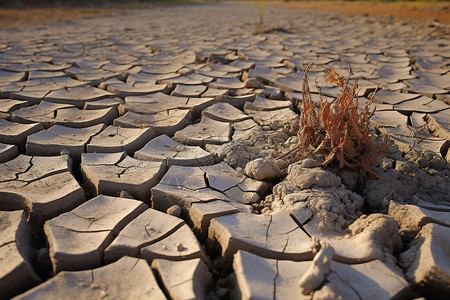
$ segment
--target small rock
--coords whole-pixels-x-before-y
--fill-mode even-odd
[[[245,80],[244,84],[244,88],[256,88],[254,89],[264,88],[264,86],[260,81],[255,78],[249,78]]]
[[[242,196],[243,203],[254,203],[261,199],[260,198],[259,194],[255,192],[246,192],[248,193],[244,193]]]
[[[175,246],[177,247],[177,251],[181,252],[182,250],[183,252],[184,246],[181,244],[183,243],[179,243]]]
[[[121,191],[119,195],[119,197],[123,198],[134,199],[134,197],[127,191]]]
[[[69,151],[65,148],[63,148],[60,153],[61,156],[67,155],[68,157],[70,155]]]
[[[245,168],[245,174],[257,180],[262,180],[273,179],[282,176],[282,172],[277,164],[273,161],[269,159],[258,158],[248,163]]]
[[[271,211],[269,207],[266,207],[261,210],[261,214],[271,213],[269,212]],[[256,211],[258,215],[260,213]]]
[[[180,206],[176,205],[173,205],[169,207],[166,211],[166,213],[173,216],[178,217],[180,216],[182,212],[182,208]]]
[[[406,174],[407,174],[411,171],[411,167],[409,163],[404,161],[397,161],[395,169],[401,173]]]
[[[394,164],[394,160],[390,158],[384,157],[381,164],[382,166],[385,170],[389,170],[393,168]]]

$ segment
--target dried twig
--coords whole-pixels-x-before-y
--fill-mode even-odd
[[[325,167],[331,164],[335,165],[337,169],[346,168],[357,170],[363,175],[369,174],[379,178],[379,176],[372,168],[379,155],[385,152],[387,147],[375,142],[375,138],[370,132],[370,120],[375,110],[371,111],[370,107],[376,90],[362,112],[360,112],[357,92],[358,88],[358,80],[351,86],[349,82],[353,74],[350,64],[348,77],[341,77],[334,69],[324,73],[328,82],[336,84],[341,90],[341,95],[331,102],[323,100],[319,88],[320,102],[320,110],[317,112],[312,102],[307,73],[313,65],[309,64],[305,70],[302,85],[302,110],[300,118],[300,128],[298,132],[298,144],[291,150],[276,159],[285,158],[290,163],[303,159],[312,154],[323,154],[325,158],[321,165]]]

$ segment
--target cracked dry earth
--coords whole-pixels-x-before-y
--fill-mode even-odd
[[[405,299],[422,296],[441,300],[450,294],[450,193],[448,141],[450,137],[450,29],[440,23],[365,16],[345,16],[338,13],[267,8],[263,33],[253,34],[258,18],[255,6],[214,4],[157,8],[115,16],[49,24],[30,30],[1,30],[0,39],[0,298],[31,299],[90,298],[131,299],[230,299]],[[374,99],[373,129],[390,147],[376,167],[382,179],[358,181],[351,171],[332,173],[305,159],[285,170],[275,169],[275,179],[244,170],[249,161],[274,157],[296,145],[295,136],[301,111],[302,63],[315,62],[310,78],[332,67],[346,74],[349,61],[360,80],[360,105],[366,103],[378,84],[382,87]],[[339,95],[339,90],[317,77],[324,97],[330,100]]]

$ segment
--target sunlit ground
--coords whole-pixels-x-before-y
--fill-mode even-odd
[[[390,16],[403,18],[424,19],[434,19],[446,24],[450,24],[450,1],[397,1],[391,2],[369,1],[277,1],[276,5],[284,7],[305,9],[324,10],[336,11],[349,14],[364,14],[378,16]]]

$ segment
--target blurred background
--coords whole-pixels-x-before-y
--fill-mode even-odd
[[[254,0],[0,0],[0,8],[11,8],[34,7],[44,7],[67,6],[110,7],[119,5],[127,5],[136,6],[148,4],[168,4],[185,3],[218,2],[224,2],[228,1],[239,2],[254,2]],[[428,3],[435,2],[450,2],[447,0],[345,0],[347,1],[339,0],[331,0],[333,2],[356,2],[354,1],[363,2],[424,2]],[[330,2],[330,0],[323,1],[324,0],[281,0],[277,2]],[[274,2],[272,1],[264,1],[267,2]]]
[[[0,29],[33,27],[38,24],[49,23],[61,20],[72,20],[118,14],[128,11],[156,6],[167,6],[186,3],[238,2],[245,2],[252,5],[261,0],[133,0],[0,0]],[[406,18],[435,20],[443,23],[450,24],[450,0],[349,0],[345,1],[341,0],[265,0],[264,7],[275,5],[291,9],[326,10],[339,12],[351,15],[358,14]]]
[[[173,4],[187,2],[218,2],[213,0],[197,0],[199,1],[191,0],[0,0],[0,7],[9,8],[34,7],[50,7],[67,6],[100,7],[111,7],[119,5],[128,5],[135,6],[149,4]]]

